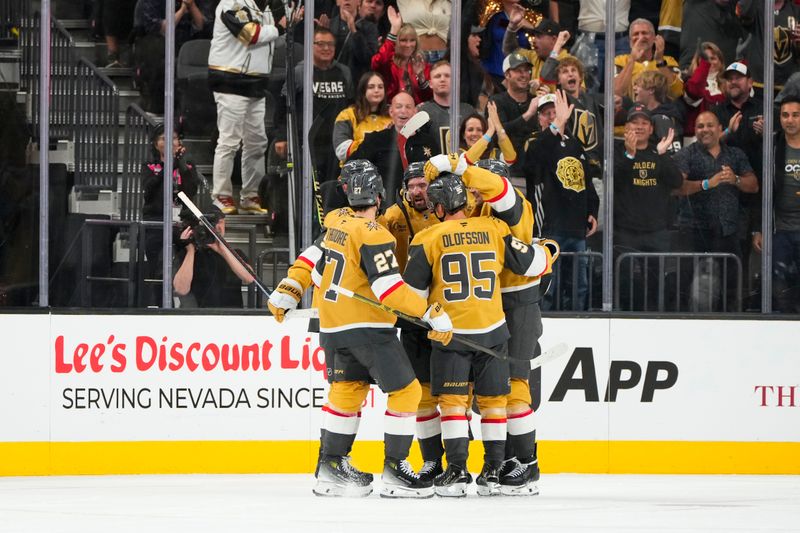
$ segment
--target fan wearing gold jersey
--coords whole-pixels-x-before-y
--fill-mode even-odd
[[[440,304],[430,305],[407,286],[400,275],[395,255],[395,241],[391,234],[375,220],[384,192],[381,177],[375,170],[367,169],[352,175],[347,184],[347,195],[351,208],[330,212],[325,219],[326,234],[321,244],[324,253],[312,272],[312,279],[319,289],[320,338],[326,349],[333,351],[332,366],[327,369],[331,386],[323,414],[322,452],[314,492],[320,495],[344,495],[365,496],[371,492],[370,482],[349,464],[348,455],[355,437],[359,410],[368,393],[372,377],[388,396],[385,418],[385,457],[382,495],[389,497],[428,497],[433,495],[432,482],[418,477],[406,460],[413,437],[421,391],[419,383],[396,335],[394,314],[341,295],[336,289],[340,286],[368,298],[380,300],[384,305],[422,319],[431,326],[430,337],[447,344],[452,336],[452,323]]]
[[[523,277],[506,268],[500,274],[503,308],[511,337],[508,343],[511,391],[507,402],[508,430],[506,457],[501,470],[501,493],[509,495],[534,495],[538,493],[537,481],[539,476],[534,416],[529,380],[530,361],[534,356],[538,340],[542,332],[541,314],[538,306],[540,277]],[[467,166],[463,157],[452,155],[432,157],[425,170],[429,180],[442,171],[460,173],[466,186],[479,193],[484,200],[481,210],[483,216],[496,216],[508,225],[513,236],[525,243],[533,242],[534,217],[532,206],[520,191],[511,185],[507,165],[497,160],[481,160],[474,166]],[[545,239],[539,242],[552,249],[553,262],[560,253],[557,242]]]
[[[411,243],[409,263],[403,276],[409,285],[427,296],[429,301],[441,302],[453,322],[453,331],[504,354],[509,334],[505,323],[498,277],[505,266],[520,275],[539,276],[549,270],[552,260],[550,250],[538,244],[527,244],[513,237],[507,224],[492,216],[467,218],[464,209],[467,203],[466,187],[458,176],[446,172],[428,186],[428,196],[433,212],[442,222],[419,233]],[[508,362],[460,346],[450,347],[432,341],[431,380],[432,394],[438,395],[442,416],[442,429],[448,469],[434,480],[435,492],[442,496],[464,496],[470,477],[465,467],[468,451],[467,398],[471,371],[474,377],[474,391],[482,417],[481,428],[485,451],[485,464],[477,480],[479,495],[500,494],[499,474],[505,453],[507,395],[510,391]]]

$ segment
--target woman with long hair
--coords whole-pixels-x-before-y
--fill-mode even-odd
[[[725,101],[724,85],[725,81],[722,76],[726,64],[721,49],[715,44],[711,42],[703,42],[693,58],[688,70],[689,77],[684,86],[684,93],[683,98],[687,108],[684,133],[685,137],[694,137],[695,121],[697,117],[701,112],[709,110],[716,105]]]
[[[344,162],[350,154],[356,150],[363,140],[366,133],[383,130],[392,122],[388,114],[388,107],[384,79],[379,73],[371,71],[363,74],[357,85],[355,103],[341,111],[335,119],[333,134],[333,145],[336,155],[340,162]]]
[[[459,129],[460,150],[464,153],[468,163],[473,164],[480,159],[496,159],[504,161],[510,165],[516,163],[517,155],[512,143],[504,129],[498,115],[495,102],[487,102],[487,109],[488,119],[478,113],[471,114],[464,118]],[[497,140],[493,139],[497,135]]]
[[[386,83],[386,91],[387,101],[391,101],[395,94],[401,91],[409,92],[413,97],[417,105],[432,98],[433,94],[429,83],[430,77],[430,66],[419,51],[419,43],[416,31],[410,24],[403,24],[402,18],[397,10],[391,6],[386,10],[391,26],[390,32],[380,49],[372,58],[372,69],[382,74]]]

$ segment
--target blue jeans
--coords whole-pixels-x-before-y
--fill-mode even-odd
[[[542,310],[582,311],[587,309],[588,281],[588,257],[584,255],[576,257],[562,255],[554,265],[551,286],[543,298],[542,305]],[[565,237],[551,234],[547,237],[558,242],[562,252],[583,252],[587,251],[585,238]]]
[[[773,290],[774,306],[776,311],[787,313],[798,312],[798,305],[800,301],[800,260],[800,231],[779,231],[774,234],[773,241]]]

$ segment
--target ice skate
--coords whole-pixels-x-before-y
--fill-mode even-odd
[[[477,492],[479,496],[496,496],[501,494],[500,489],[500,468],[496,466],[486,463],[476,480]]]
[[[382,476],[383,487],[379,496],[389,498],[429,498],[434,495],[433,482],[431,478],[423,478],[414,471],[407,460],[386,459]]]
[[[422,466],[418,474],[421,479],[429,479],[432,481],[439,475],[444,472],[441,459],[433,461],[425,461]]]
[[[313,490],[314,494],[321,496],[346,497],[365,497],[372,493],[371,479],[372,475],[357,470],[351,465],[349,456],[322,456],[316,473],[317,483]]]
[[[511,472],[500,478],[500,490],[501,494],[509,496],[531,496],[538,495],[539,491],[537,484],[539,477],[539,473],[538,462],[535,461],[531,463],[519,463]]]
[[[464,467],[459,465],[449,464],[446,470],[434,479],[434,485],[435,493],[442,497],[466,497],[466,487],[471,481],[471,477]]]

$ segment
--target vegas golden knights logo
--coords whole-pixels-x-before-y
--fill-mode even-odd
[[[792,45],[789,32],[784,28],[779,26],[774,28],[774,61],[776,65],[781,65],[792,59]]]
[[[572,190],[579,193],[585,190],[585,183],[583,166],[577,158],[570,156],[559,160],[557,165],[556,174],[563,187],[566,189]]]
[[[648,176],[648,171],[645,169],[640,169],[639,172],[639,177],[643,179],[647,178]]]
[[[588,110],[575,108],[573,112],[573,134],[581,143],[585,150],[593,150],[598,144],[597,121],[595,115]]]

